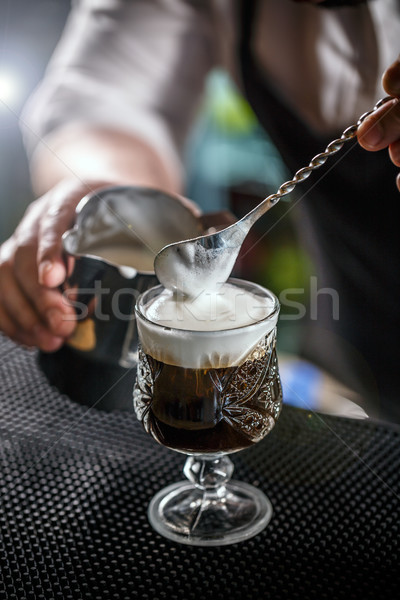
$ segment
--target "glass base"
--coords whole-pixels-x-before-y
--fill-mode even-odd
[[[148,511],[149,520],[154,529],[160,534],[173,541],[189,545],[202,546],[216,546],[227,545],[249,539],[264,529],[271,519],[273,510],[269,499],[258,489],[248,484],[237,481],[232,481],[214,490],[208,490],[200,489],[187,481],[181,481],[163,489],[151,500]]]

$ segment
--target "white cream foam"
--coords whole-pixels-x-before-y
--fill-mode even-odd
[[[275,328],[278,315],[275,298],[271,295],[259,295],[227,282],[214,292],[205,289],[194,298],[181,297],[169,290],[165,290],[146,305],[143,311],[147,321],[138,318],[138,327],[144,351],[160,361],[188,368],[215,368],[240,365],[264,336]],[[255,290],[263,290],[254,285]]]
[[[207,249],[197,242],[190,242],[171,246],[166,254],[162,252],[155,259],[155,268],[156,274],[161,283],[167,288],[181,293],[192,298],[197,296],[199,291],[203,289],[215,291],[228,280],[236,259],[235,255],[227,247]]]
[[[264,318],[273,310],[274,303],[271,298],[261,297],[234,285],[226,283],[222,285],[214,292],[208,289],[203,290],[195,297],[187,297],[165,289],[162,294],[152,300],[146,307],[145,315],[147,319],[164,326],[193,331],[217,331],[247,326]]]

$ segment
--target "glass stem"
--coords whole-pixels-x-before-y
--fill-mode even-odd
[[[197,488],[203,491],[209,496],[215,495],[220,496],[225,494],[225,487],[232,475],[235,466],[227,455],[192,455],[187,458],[183,471],[188,480]]]
[[[213,506],[219,506],[222,498],[226,497],[227,492],[226,485],[230,479],[234,469],[234,465],[228,456],[224,455],[194,455],[187,458],[183,471],[185,475],[198,491],[198,499],[197,508],[193,510],[192,519],[189,527],[192,534],[195,531],[199,522],[203,517],[203,513],[209,510]]]

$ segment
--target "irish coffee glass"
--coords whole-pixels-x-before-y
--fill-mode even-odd
[[[212,546],[231,544],[247,539],[261,531],[271,519],[273,507],[263,491],[254,486],[231,479],[234,466],[228,455],[252,446],[262,440],[272,429],[279,415],[282,404],[282,393],[275,348],[277,319],[279,312],[279,302],[271,292],[253,283],[230,278],[229,283],[269,303],[263,317],[249,325],[219,330],[188,331],[155,323],[146,317],[146,307],[164,290],[163,286],[157,286],[143,293],[136,302],[136,315],[140,342],[138,372],[134,392],[134,406],[136,414],[147,432],[159,443],[174,450],[188,455],[183,471],[187,479],[171,485],[157,493],[150,503],[148,513],[150,522],[156,531],[169,539],[189,545]]]

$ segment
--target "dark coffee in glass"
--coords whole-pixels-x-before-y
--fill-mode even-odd
[[[160,286],[151,289],[140,296],[135,306],[140,343],[137,377],[134,392],[134,406],[136,414],[146,430],[158,443],[189,456],[183,472],[189,480],[168,486],[154,497],[149,506],[149,519],[154,528],[167,538],[187,544],[208,546],[230,544],[255,535],[266,526],[272,515],[271,503],[261,490],[242,482],[230,481],[233,465],[227,455],[249,447],[261,441],[273,428],[282,406],[282,393],[275,346],[279,303],[272,293],[253,283],[233,279],[219,293],[228,295],[217,302],[216,318],[205,319],[201,309],[197,321],[193,306],[181,305],[172,293]],[[189,321],[193,329],[186,328]]]

